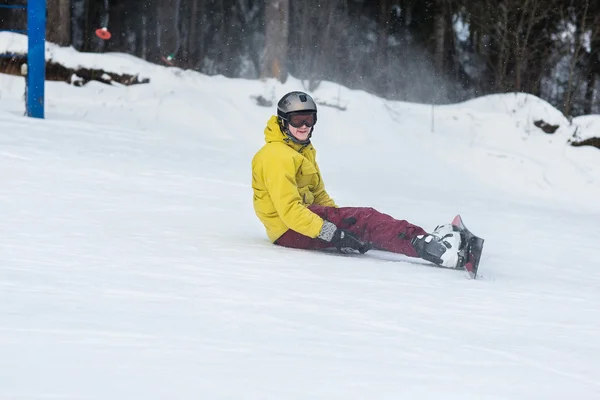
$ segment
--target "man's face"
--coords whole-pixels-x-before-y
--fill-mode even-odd
[[[290,133],[298,140],[301,141],[306,141],[309,137],[311,129],[305,125],[302,126],[298,128],[296,128],[290,125],[289,128]]]
[[[311,128],[315,125],[316,121],[316,112],[307,112],[305,113],[295,113],[290,116],[288,129],[289,128],[290,132],[296,139],[300,141],[304,141],[308,139],[310,134]]]

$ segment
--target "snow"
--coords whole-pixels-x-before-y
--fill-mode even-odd
[[[274,110],[257,106],[253,96],[278,97],[303,85],[293,78],[285,84],[215,77],[153,65],[120,54],[86,55],[64,49],[69,63],[149,76],[150,84],[123,87],[92,82],[82,87],[48,81],[46,88],[46,120],[23,118],[23,78],[0,75],[0,290],[0,399],[187,399],[191,398],[298,399],[408,398],[413,399],[551,399],[600,397],[600,271],[597,250],[600,239],[600,151],[590,147],[571,148],[567,142],[577,127],[581,135],[595,136],[599,116],[575,117],[572,125],[546,103],[532,96],[507,94],[446,106],[394,102],[325,82],[313,94],[318,101],[346,106],[346,111],[321,105],[313,139],[327,187],[337,204],[370,206],[430,229],[460,213],[471,230],[486,239],[479,280],[468,280],[463,272],[430,267],[422,261],[375,251],[360,257],[287,249],[270,244],[252,209],[250,159],[263,143],[263,126]],[[551,136],[531,124],[539,118],[562,126]]]
[[[85,53],[76,51],[73,47],[62,47],[50,42],[46,42],[45,56],[46,60],[58,63],[68,68],[104,68],[110,71],[116,70],[123,74],[136,74],[140,69],[144,69],[143,64],[147,67],[152,68],[149,63],[141,63],[140,60],[128,54],[120,53],[108,53],[104,54],[96,53]],[[27,35],[8,32],[0,32],[0,53],[9,53],[26,54],[28,46],[27,41]]]
[[[578,140],[583,140],[595,137],[598,138],[600,137],[600,118],[596,115],[587,115],[576,118],[573,122],[577,129],[576,131],[575,138]]]

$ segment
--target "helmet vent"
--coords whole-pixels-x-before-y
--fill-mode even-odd
[[[307,100],[307,99],[306,95],[302,94],[300,95],[299,96],[299,97],[301,101],[302,102],[306,102]]]

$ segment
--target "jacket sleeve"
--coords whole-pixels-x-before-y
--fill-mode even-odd
[[[275,157],[263,161],[262,169],[263,173],[264,184],[269,194],[278,215],[288,228],[311,238],[316,238],[319,234],[323,224],[323,219],[319,216],[308,209],[303,203],[297,188],[296,177],[296,170],[295,159],[288,157]]]
[[[338,207],[333,200],[326,191],[320,170],[318,164],[314,163],[319,174],[319,182],[317,186],[314,191],[315,204],[325,206]]]

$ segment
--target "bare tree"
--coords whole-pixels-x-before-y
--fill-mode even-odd
[[[286,82],[288,74],[286,63],[287,59],[288,40],[289,30],[288,26],[289,18],[289,0],[269,0],[266,5],[265,14],[265,45],[261,69],[261,77],[266,78],[273,77],[277,79],[281,82]]]
[[[487,0],[479,1],[475,0],[467,6],[471,12],[470,17],[473,32],[477,33],[479,43],[474,46],[474,51],[480,52],[487,61],[487,67],[493,82],[492,88],[497,91],[538,91],[549,44],[552,30],[550,25],[557,17],[561,0],[497,0]],[[481,44],[486,41],[486,45]]]
[[[530,41],[533,26],[542,19],[547,17],[547,14],[540,9],[541,5],[539,0],[522,0],[523,12],[519,13],[515,28],[511,35],[511,52],[514,57],[514,90],[518,91],[522,90],[523,80],[523,71],[527,68],[532,45]]]

